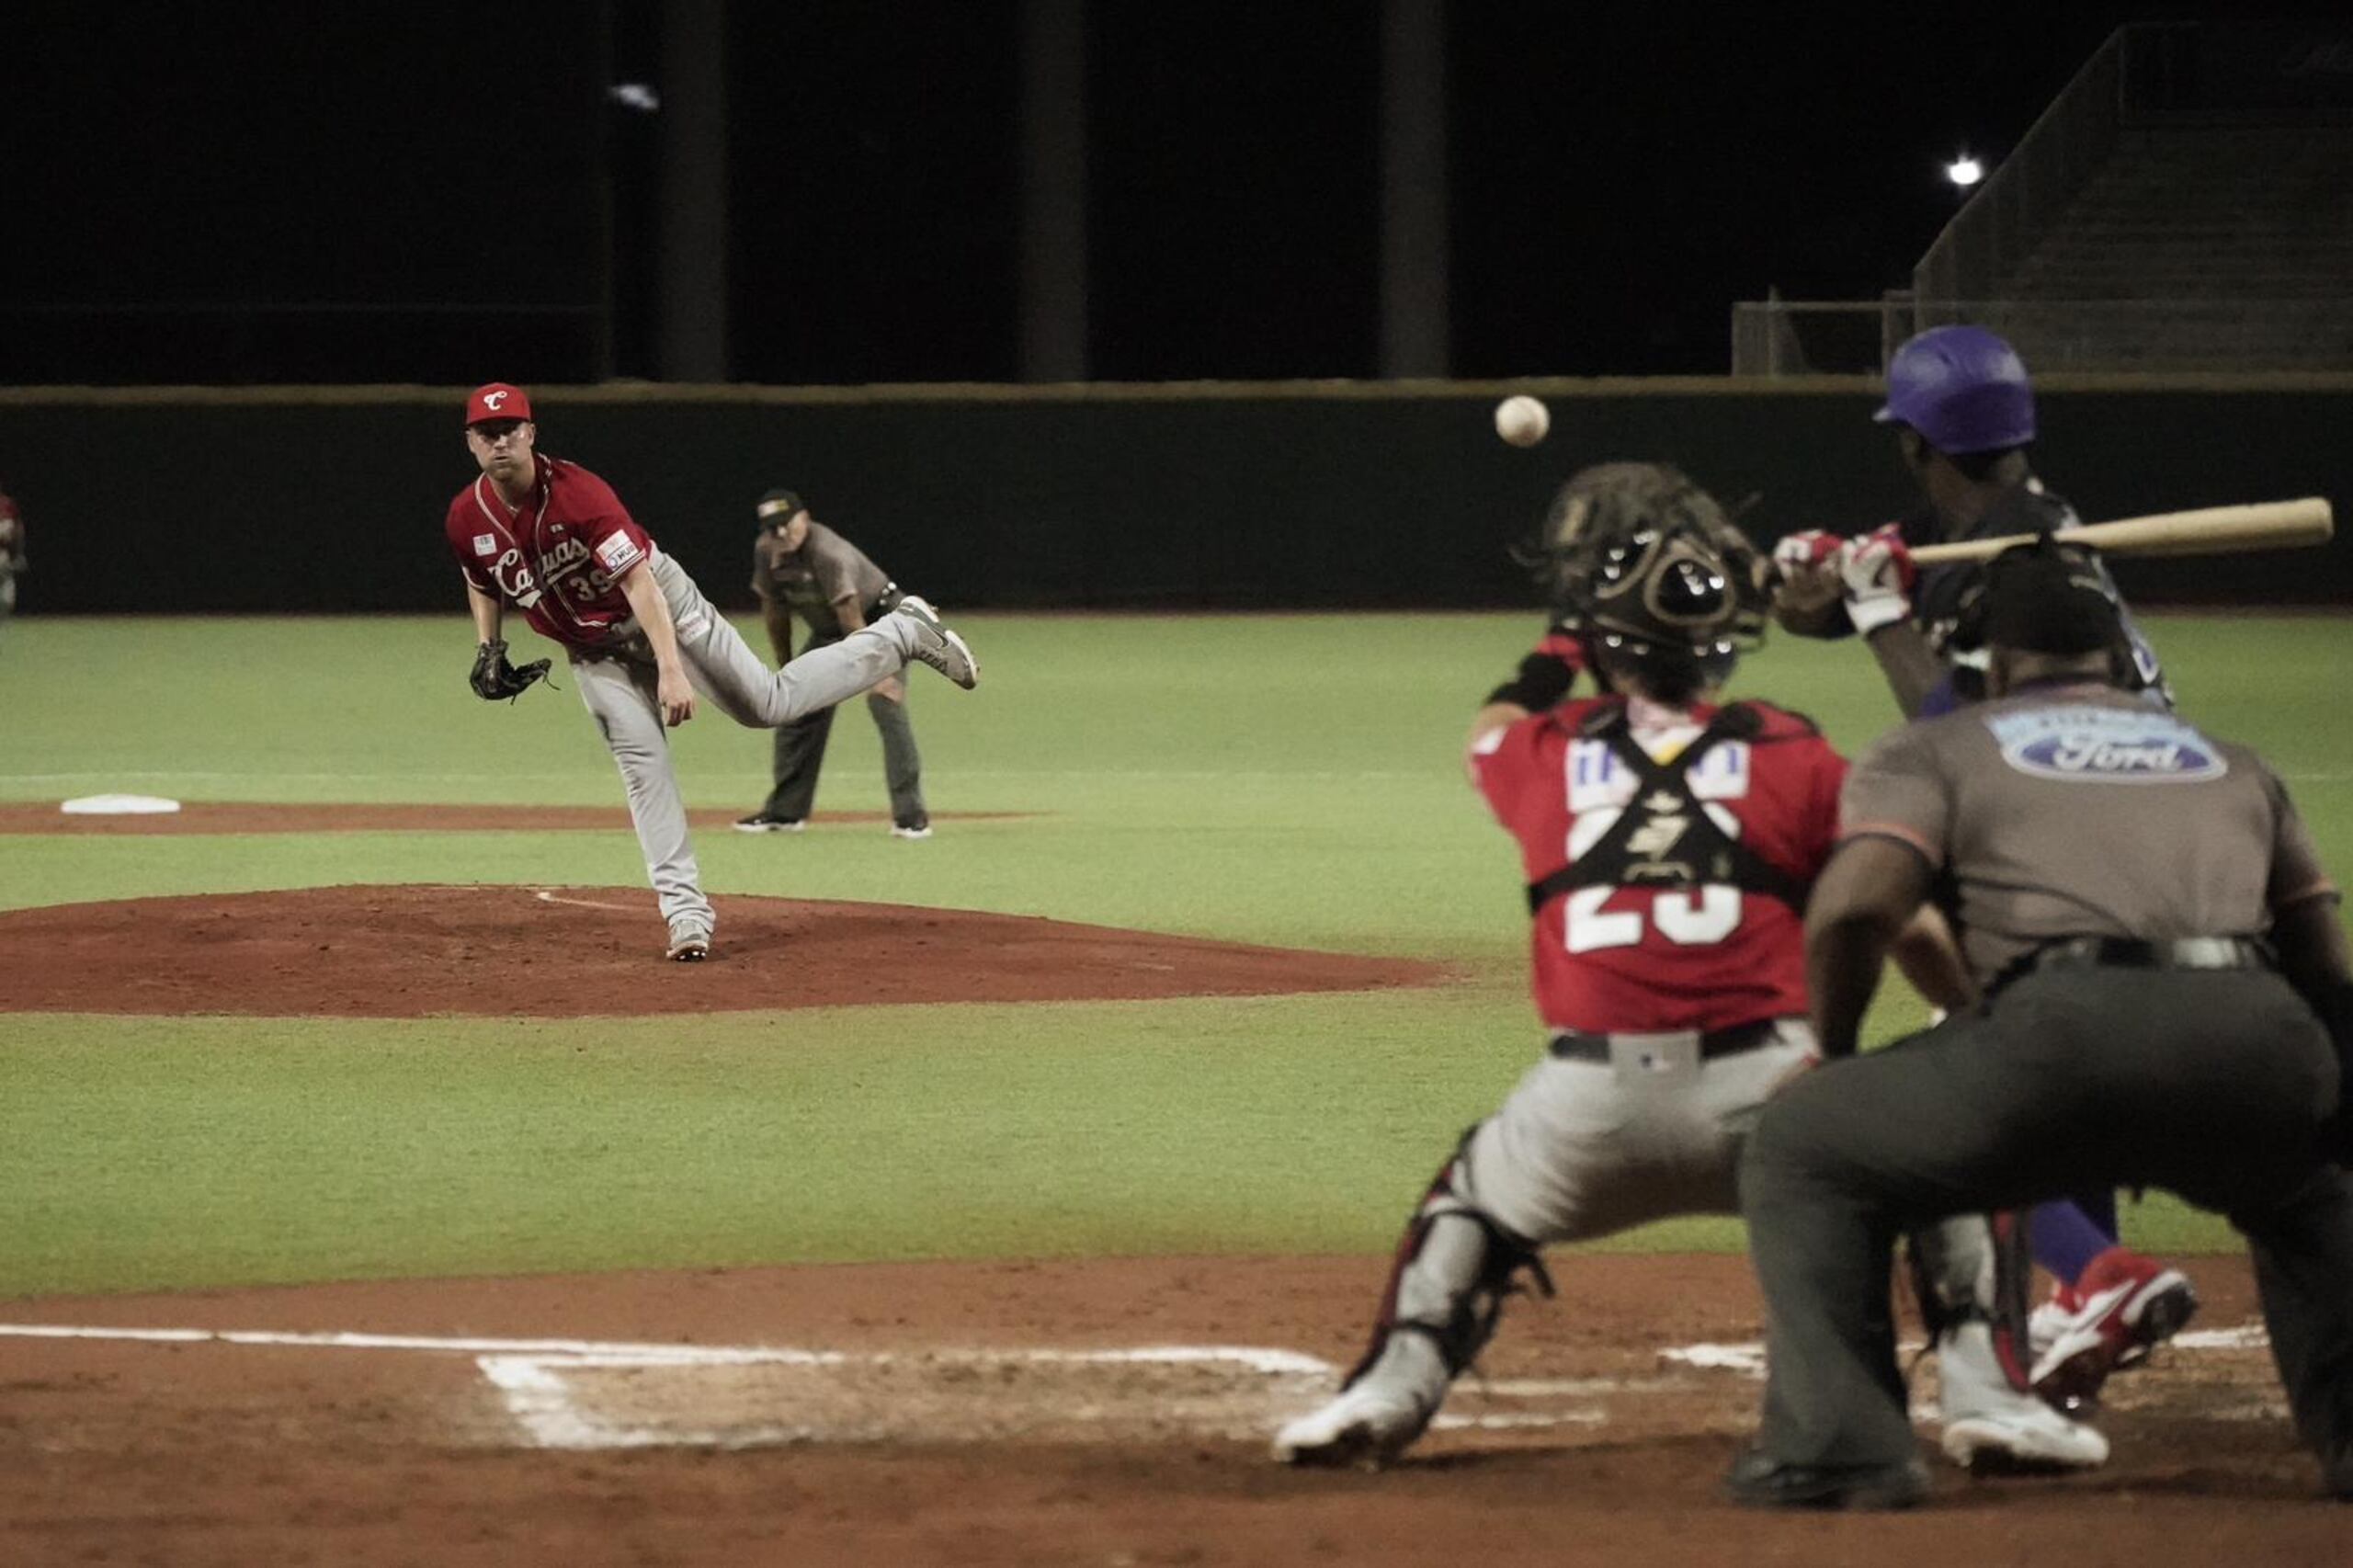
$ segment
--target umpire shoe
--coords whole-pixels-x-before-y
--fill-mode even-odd
[[[915,633],[909,657],[934,668],[961,688],[970,690],[977,685],[977,662],[961,636],[946,627],[929,603],[916,595],[904,595],[891,612],[913,622]]]
[[[805,820],[767,815],[764,812],[756,812],[735,821],[733,826],[737,831],[758,834],[772,833],[800,833],[806,829]]]
[[[1408,1448],[1427,1427],[1437,1408],[1399,1391],[1381,1389],[1367,1380],[1347,1389],[1318,1409],[1282,1426],[1273,1441],[1273,1455],[1279,1462],[1306,1467],[1336,1468],[1358,1465],[1375,1470]]]
[[[2068,1412],[2094,1404],[2109,1373],[2139,1365],[2186,1325],[2200,1306],[2195,1290],[2181,1272],[2119,1247],[2095,1260],[2074,1292],[2073,1312],[2053,1312],[2048,1304],[2037,1309],[2036,1358],[2029,1378],[2035,1392],[2057,1409]]]
[[[1981,1321],[1963,1324],[1943,1335],[1937,1346],[1943,1421],[1941,1446],[1952,1461],[1975,1474],[2046,1473],[2095,1468],[2108,1461],[2110,1445],[2097,1428],[2058,1412],[2041,1399],[2013,1385],[1995,1352],[1989,1326]]]
[[[1779,1462],[1759,1449],[1745,1449],[1730,1469],[1723,1486],[1724,1495],[1734,1504],[1753,1507],[1871,1510],[1894,1510],[1914,1507],[1927,1498],[1932,1486],[1926,1466],[1915,1456],[1885,1464],[1851,1466],[1802,1465]]]

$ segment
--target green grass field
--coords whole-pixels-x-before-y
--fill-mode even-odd
[[[891,1257],[1381,1250],[1459,1130],[1495,1104],[1532,1058],[1538,1036],[1520,981],[1525,933],[1515,856],[1461,778],[1457,752],[1471,709],[1532,640],[1532,615],[964,619],[985,676],[970,697],[918,672],[915,710],[939,835],[907,845],[874,827],[778,838],[705,832],[698,845],[710,891],[947,905],[1458,963],[1467,980],[1431,993],[1042,1006],[881,1007],[676,1019],[347,1021],[0,1014],[0,1296],[370,1277]],[[450,618],[21,620],[0,627],[0,801],[132,790],[198,800],[619,804],[614,769],[570,687],[494,707],[466,691],[469,629]],[[643,884],[633,838],[614,833],[0,838],[0,909],[150,895],[376,881]],[[2288,778],[2333,867],[2353,866],[2353,742],[2334,676],[2341,620],[2158,617],[2151,626],[2191,715],[2258,746]],[[1850,750],[1890,722],[1893,710],[1861,649],[1782,640],[1745,665],[1737,687],[1807,710]],[[750,810],[765,790],[768,739],[707,711],[676,736],[689,804]],[[820,811],[883,805],[874,732],[855,707],[837,724]],[[2231,1246],[2221,1226],[2154,1198],[2130,1218],[2134,1237],[2165,1250]],[[1728,1221],[1659,1225],[1601,1245],[1681,1248],[1737,1244]],[[1918,1021],[1909,998],[1891,994],[1877,1022],[1885,1035]],[[1024,814],[963,824],[961,811]]]

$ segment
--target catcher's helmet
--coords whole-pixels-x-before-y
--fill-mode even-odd
[[[1547,517],[1543,548],[1521,554],[1551,593],[1556,616],[1581,637],[1596,667],[1631,669],[1661,700],[1677,701],[1728,676],[1741,652],[1761,641],[1767,608],[1761,557],[1712,496],[1680,472],[1664,465],[1616,461],[1582,470],[1563,486]]]
[[[2025,446],[2036,437],[2035,406],[2031,384],[2021,358],[2005,339],[1981,327],[1960,325],[1930,329],[1902,344],[1889,364],[1886,403],[1872,416],[1879,422],[1908,425],[1937,450],[1954,455],[1970,455]]]

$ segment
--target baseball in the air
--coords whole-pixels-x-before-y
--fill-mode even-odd
[[[1549,413],[1544,403],[1532,396],[1518,394],[1505,399],[1496,405],[1494,417],[1497,434],[1506,442],[1517,447],[1532,447],[1544,439],[1550,428]]]

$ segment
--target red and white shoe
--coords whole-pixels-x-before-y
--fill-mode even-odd
[[[2035,1309],[2029,1324],[2029,1340],[2036,1357],[2029,1378],[2034,1392],[2060,1411],[2072,1412],[2095,1403],[2109,1375],[2138,1365],[2185,1326],[2200,1305],[2195,1290],[2181,1271],[2122,1247],[2114,1247],[2096,1257],[2072,1290],[2063,1287],[2049,1302]]]

